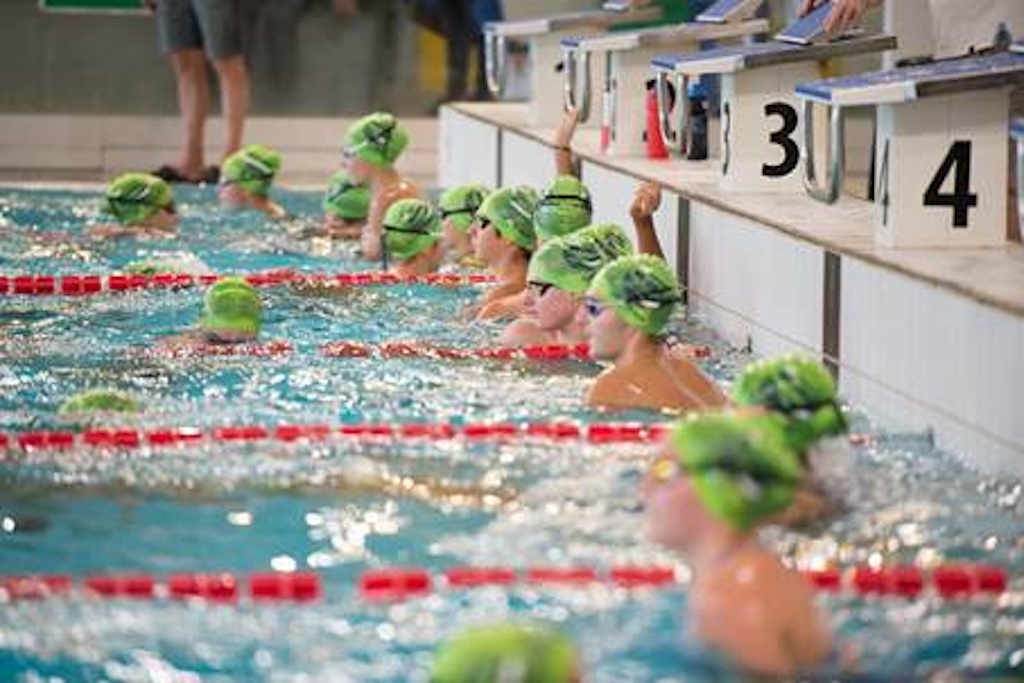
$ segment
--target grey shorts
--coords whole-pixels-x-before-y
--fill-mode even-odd
[[[203,49],[212,60],[221,60],[240,55],[242,51],[238,0],[157,0],[157,26],[161,47],[166,54],[189,49]]]

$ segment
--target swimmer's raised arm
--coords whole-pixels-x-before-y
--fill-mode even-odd
[[[661,190],[659,184],[652,182],[645,182],[636,190],[630,211],[637,237],[639,252],[664,258],[662,248],[654,226],[653,215],[660,206],[661,198]]]
[[[569,175],[578,177],[579,174],[574,163],[571,147],[571,142],[578,124],[579,112],[576,108],[565,112],[553,139],[553,143],[555,147],[555,158],[556,176]]]

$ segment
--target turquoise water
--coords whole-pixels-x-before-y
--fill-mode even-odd
[[[242,574],[279,568],[314,569],[323,575],[325,600],[312,605],[192,605],[74,598],[0,605],[0,680],[133,681],[424,681],[434,644],[467,624],[513,616],[553,620],[568,629],[582,649],[591,681],[728,680],[729,672],[684,636],[685,587],[632,593],[608,588],[444,591],[402,604],[380,606],[361,601],[353,585],[366,568],[421,565],[436,573],[455,565],[610,565],[678,562],[645,540],[636,489],[649,450],[643,446],[525,443],[358,443],[335,441],[313,444],[206,444],[185,449],[9,453],[0,463],[0,574],[61,573],[230,571]],[[0,431],[69,427],[54,411],[74,390],[114,385],[146,399],[147,411],[124,421],[133,426],[308,423],[610,419],[580,406],[582,393],[598,366],[582,363],[496,363],[322,358],[317,349],[326,341],[420,339],[467,347],[489,345],[495,329],[472,325],[459,315],[479,290],[418,287],[375,288],[344,298],[313,298],[282,288],[263,290],[268,313],[263,338],[288,340],[295,350],[285,357],[170,359],[145,354],[156,340],[194,324],[202,297],[199,289],[74,298],[0,297]],[[878,558],[886,562],[989,561],[1024,574],[1021,484],[980,477],[934,447],[927,434],[887,434],[871,422],[869,409],[852,411],[856,431],[876,437],[866,445],[830,444],[826,481],[847,503],[847,514],[803,533],[774,530],[765,539],[793,561],[832,560],[847,565]],[[280,227],[251,215],[209,212],[210,191],[185,193],[183,237],[171,247],[148,244],[90,245],[88,261],[60,249],[39,233],[62,231],[78,236],[97,215],[87,196],[76,192],[0,191],[4,229],[19,239],[1,243],[0,273],[106,273],[140,255],[173,253],[221,272],[287,267],[323,273],[363,269],[344,250],[311,255],[303,241],[282,237]],[[978,672],[1022,670],[1024,605],[1019,583],[1000,602],[862,600],[848,594],[821,598],[838,630],[860,650],[863,676],[880,680],[972,677]],[[680,321],[681,336],[713,344],[708,370],[725,383],[748,358],[716,341],[696,320]],[[404,495],[372,484],[404,477],[475,495]],[[317,197],[288,193],[284,203],[295,212],[316,213]],[[281,240],[289,249],[266,250],[253,240]],[[659,415],[636,413],[610,417],[660,421]]]

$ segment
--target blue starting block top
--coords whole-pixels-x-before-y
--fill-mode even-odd
[[[763,0],[719,0],[696,17],[696,22],[707,23],[724,23],[746,19],[754,15],[763,3]]]
[[[1011,122],[1011,136],[1016,139],[1020,140],[1024,140],[1024,119],[1017,118]]]
[[[825,80],[799,85],[796,90],[798,97],[826,104],[845,106],[903,103],[930,96],[1024,84],[1024,54],[1015,52],[1002,52],[993,54],[937,61],[928,64]]]
[[[832,1],[822,4],[775,36],[776,40],[801,45],[808,45],[828,35],[824,28],[824,22],[832,10]]]
[[[879,35],[805,45],[773,41],[772,42],[725,46],[697,52],[660,55],[651,60],[655,69],[692,75],[732,73],[759,68],[803,61],[816,61],[856,54],[879,52],[896,48],[896,40],[893,36]]]

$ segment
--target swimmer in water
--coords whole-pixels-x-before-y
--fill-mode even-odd
[[[491,190],[481,184],[471,183],[449,189],[440,196],[438,206],[441,219],[442,239],[442,247],[449,262],[461,267],[476,269],[484,268],[487,264],[475,257],[470,232],[474,217]]]
[[[548,626],[522,623],[502,623],[472,628],[458,634],[437,648],[429,683],[580,683],[582,674],[580,659],[575,647],[566,636]]]
[[[593,278],[604,266],[618,258],[632,253],[632,246],[623,230],[615,224],[605,224],[585,228],[563,237],[554,237],[545,242],[531,258],[528,268],[526,306],[525,313],[503,331],[500,341],[505,346],[518,346],[536,344],[580,344],[586,341],[586,335],[579,311],[583,304],[583,298]]]
[[[89,235],[97,239],[134,237],[175,237],[178,233],[179,218],[176,211],[172,189],[166,182],[155,176],[141,173],[127,173],[118,177],[107,187],[103,210],[116,219],[117,225],[97,225],[89,229]]]
[[[685,554],[694,575],[689,591],[688,615],[693,635],[746,671],[773,679],[786,678],[823,666],[835,652],[831,630],[814,603],[813,590],[805,578],[785,566],[757,540],[757,529],[792,503],[802,475],[797,456],[787,446],[779,422],[762,415],[699,414],[677,423],[671,430],[642,485],[650,537],[667,548]]]
[[[725,396],[716,384],[677,348],[666,343],[662,336],[681,299],[681,291],[672,270],[664,260],[650,255],[640,254],[620,258],[607,265],[594,277],[579,316],[580,323],[585,325],[592,355],[599,360],[613,361],[613,365],[600,374],[588,392],[587,403],[593,406],[616,408],[642,408],[678,412],[716,408],[726,405]]]
[[[385,215],[383,225],[383,253],[385,263],[389,263],[396,274],[402,277],[417,276],[435,272],[439,267],[443,258],[440,219],[434,208],[428,202],[418,199],[401,199],[392,204]]]
[[[221,174],[221,183],[218,189],[218,198],[223,205],[236,209],[253,208],[275,219],[281,219],[287,216],[285,209],[270,199],[269,195],[275,178],[281,167],[281,157],[279,153],[261,145],[249,145],[229,156],[224,162]]]
[[[216,346],[251,343],[257,340],[262,324],[262,304],[258,294],[251,284],[239,277],[226,277],[220,279],[208,289],[204,297],[203,310],[199,323],[198,329],[163,340],[161,346],[170,348]]]
[[[477,212],[471,230],[471,237],[476,254],[499,279],[499,283],[487,291],[482,298],[477,316],[480,320],[510,318],[520,315],[525,305],[524,296],[529,259],[536,247],[536,236],[533,225],[533,215],[539,200],[536,192],[528,186],[518,186],[498,190],[488,196]]]
[[[352,124],[346,133],[343,152],[345,169],[353,183],[368,186],[371,194],[369,213],[360,240],[362,255],[366,260],[380,260],[384,216],[391,205],[399,199],[407,198],[422,199],[422,193],[416,185],[399,174],[395,167],[395,163],[409,142],[409,135],[392,114],[379,112],[362,117]]]
[[[323,200],[324,221],[322,234],[333,239],[359,239],[366,222],[370,205],[370,192],[366,185],[353,183],[347,172],[341,171],[332,176]]]
[[[792,504],[781,513],[775,521],[786,526],[799,526],[824,519],[835,513],[840,506],[837,493],[829,491],[819,476],[822,469],[828,469],[826,449],[817,447],[830,438],[846,434],[848,424],[838,399],[834,378],[820,362],[793,354],[749,363],[733,384],[731,396],[740,413],[762,413],[772,416],[779,421],[790,449],[798,455],[804,474]]]

